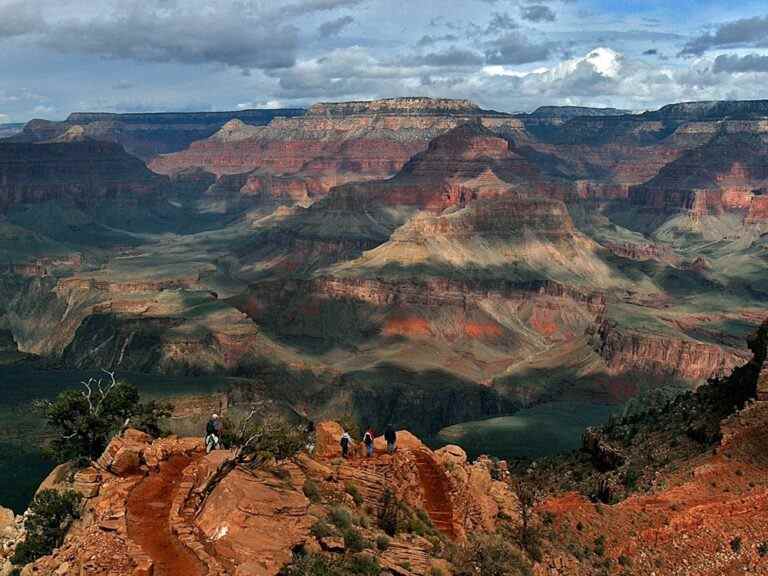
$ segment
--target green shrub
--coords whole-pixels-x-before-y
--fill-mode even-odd
[[[454,576],[474,576],[480,574],[484,576],[528,576],[532,574],[531,567],[520,550],[498,536],[481,536],[474,538],[466,545],[455,552],[452,562],[456,568]]]
[[[334,534],[333,528],[323,520],[319,520],[310,528],[310,532],[314,537],[319,539],[331,536]]]
[[[733,552],[737,554],[740,553],[742,546],[742,541],[741,537],[737,536],[731,540],[730,545],[731,548]]]
[[[382,536],[377,537],[376,541],[376,545],[377,549],[381,551],[385,551],[389,548],[390,544],[390,539],[386,536],[380,535]]]
[[[321,493],[319,487],[316,482],[308,478],[303,485],[303,492],[306,497],[313,503],[319,503],[322,499]]]
[[[365,539],[360,531],[353,528],[344,531],[344,542],[347,551],[354,552],[360,552],[365,549],[370,547],[370,543]]]
[[[357,506],[361,506],[363,504],[364,500],[360,493],[358,488],[355,484],[351,483],[347,483],[345,486],[345,491],[352,497],[354,501]]]
[[[80,517],[80,508],[81,496],[77,492],[71,491],[60,492],[53,490],[43,490],[35,496],[29,507],[29,513],[25,521],[26,538],[18,544],[11,559],[13,564],[24,565],[50,553],[62,544],[65,535],[73,521]]]
[[[757,550],[758,554],[760,557],[764,557],[768,555],[768,542],[763,542],[759,544],[758,543]]]
[[[339,529],[343,531],[349,530],[352,526],[352,516],[348,509],[342,506],[337,506],[331,509],[329,517],[332,524],[336,526]]]
[[[639,477],[639,472],[633,468],[628,468],[625,474],[624,481],[625,488],[630,491],[636,490]]]
[[[594,540],[594,550],[595,554],[602,557],[605,553],[605,538],[602,534]]]
[[[390,536],[395,536],[398,531],[399,525],[400,505],[392,490],[387,489],[382,496],[381,508],[378,518],[378,525],[384,532]]]
[[[283,567],[280,572],[280,576],[379,576],[381,568],[375,558],[363,555],[354,555],[337,558],[324,554],[309,554],[297,558],[291,563]]]

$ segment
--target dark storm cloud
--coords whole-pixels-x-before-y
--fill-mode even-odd
[[[757,47],[768,46],[768,16],[736,20],[720,25],[715,31],[704,34],[689,41],[681,51],[681,55],[701,55],[709,50],[739,46],[752,46]]]
[[[718,73],[751,72],[768,72],[768,55],[749,54],[742,57],[735,55],[721,55],[716,58],[713,65],[713,72]]]
[[[553,47],[549,44],[537,44],[531,43],[527,37],[517,31],[514,31],[504,35],[489,43],[485,54],[487,62],[491,64],[513,65],[522,64],[545,60],[551,55]]]
[[[45,27],[45,23],[41,18],[38,10],[29,2],[13,2],[4,6],[0,5],[0,39],[21,36],[42,31]]]
[[[336,36],[345,28],[355,21],[351,16],[344,16],[321,24],[318,29],[319,33],[323,36]]]
[[[271,69],[293,66],[299,46],[299,28],[290,21],[303,16],[361,4],[363,0],[305,0],[277,6],[268,4],[237,2],[214,3],[197,1],[148,3],[136,0],[126,2],[99,4],[96,12],[83,11],[84,15],[72,18],[67,15],[47,22],[40,17],[41,9],[33,13],[30,2],[10,4],[0,9],[0,37],[25,36],[37,45],[65,54],[82,54],[144,62],[176,62],[186,64],[214,63],[243,68]],[[349,16],[325,23],[327,33],[338,32],[352,20]]]
[[[553,10],[547,6],[539,4],[526,6],[521,6],[521,16],[524,20],[532,22],[555,22],[556,16]]]
[[[648,49],[642,52],[643,55],[650,56],[658,55],[659,53],[657,49]]]

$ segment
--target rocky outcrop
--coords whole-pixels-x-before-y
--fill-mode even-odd
[[[745,211],[749,209],[755,195],[753,191],[764,187],[768,182],[766,133],[768,133],[768,123],[762,122],[756,125],[734,126],[724,126],[705,144],[687,152],[660,170],[657,176],[645,183],[630,190],[629,198],[632,203],[659,212],[689,212],[697,217],[729,211]]]
[[[597,331],[593,345],[605,362],[611,374],[633,372],[701,381],[716,376],[727,374],[731,369],[744,361],[744,353],[691,339],[683,340],[626,330],[608,321],[604,321]]]
[[[118,199],[134,203],[159,195],[168,184],[168,178],[151,173],[141,161],[125,152],[121,146],[107,142],[82,141],[68,143],[52,144],[0,143],[0,213],[18,204],[54,201],[70,202],[84,207],[105,199]]]

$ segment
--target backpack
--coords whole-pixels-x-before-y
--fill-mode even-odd
[[[347,447],[349,444],[349,437],[347,436],[342,436],[340,443],[342,447]]]

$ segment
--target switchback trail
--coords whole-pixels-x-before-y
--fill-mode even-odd
[[[161,463],[159,472],[154,472],[145,477],[130,493],[127,504],[127,523],[128,535],[154,562],[153,576],[204,576],[207,571],[202,564],[171,532],[169,522],[169,515],[174,494],[182,476],[183,471],[192,460],[184,456],[174,455],[167,461]]]

